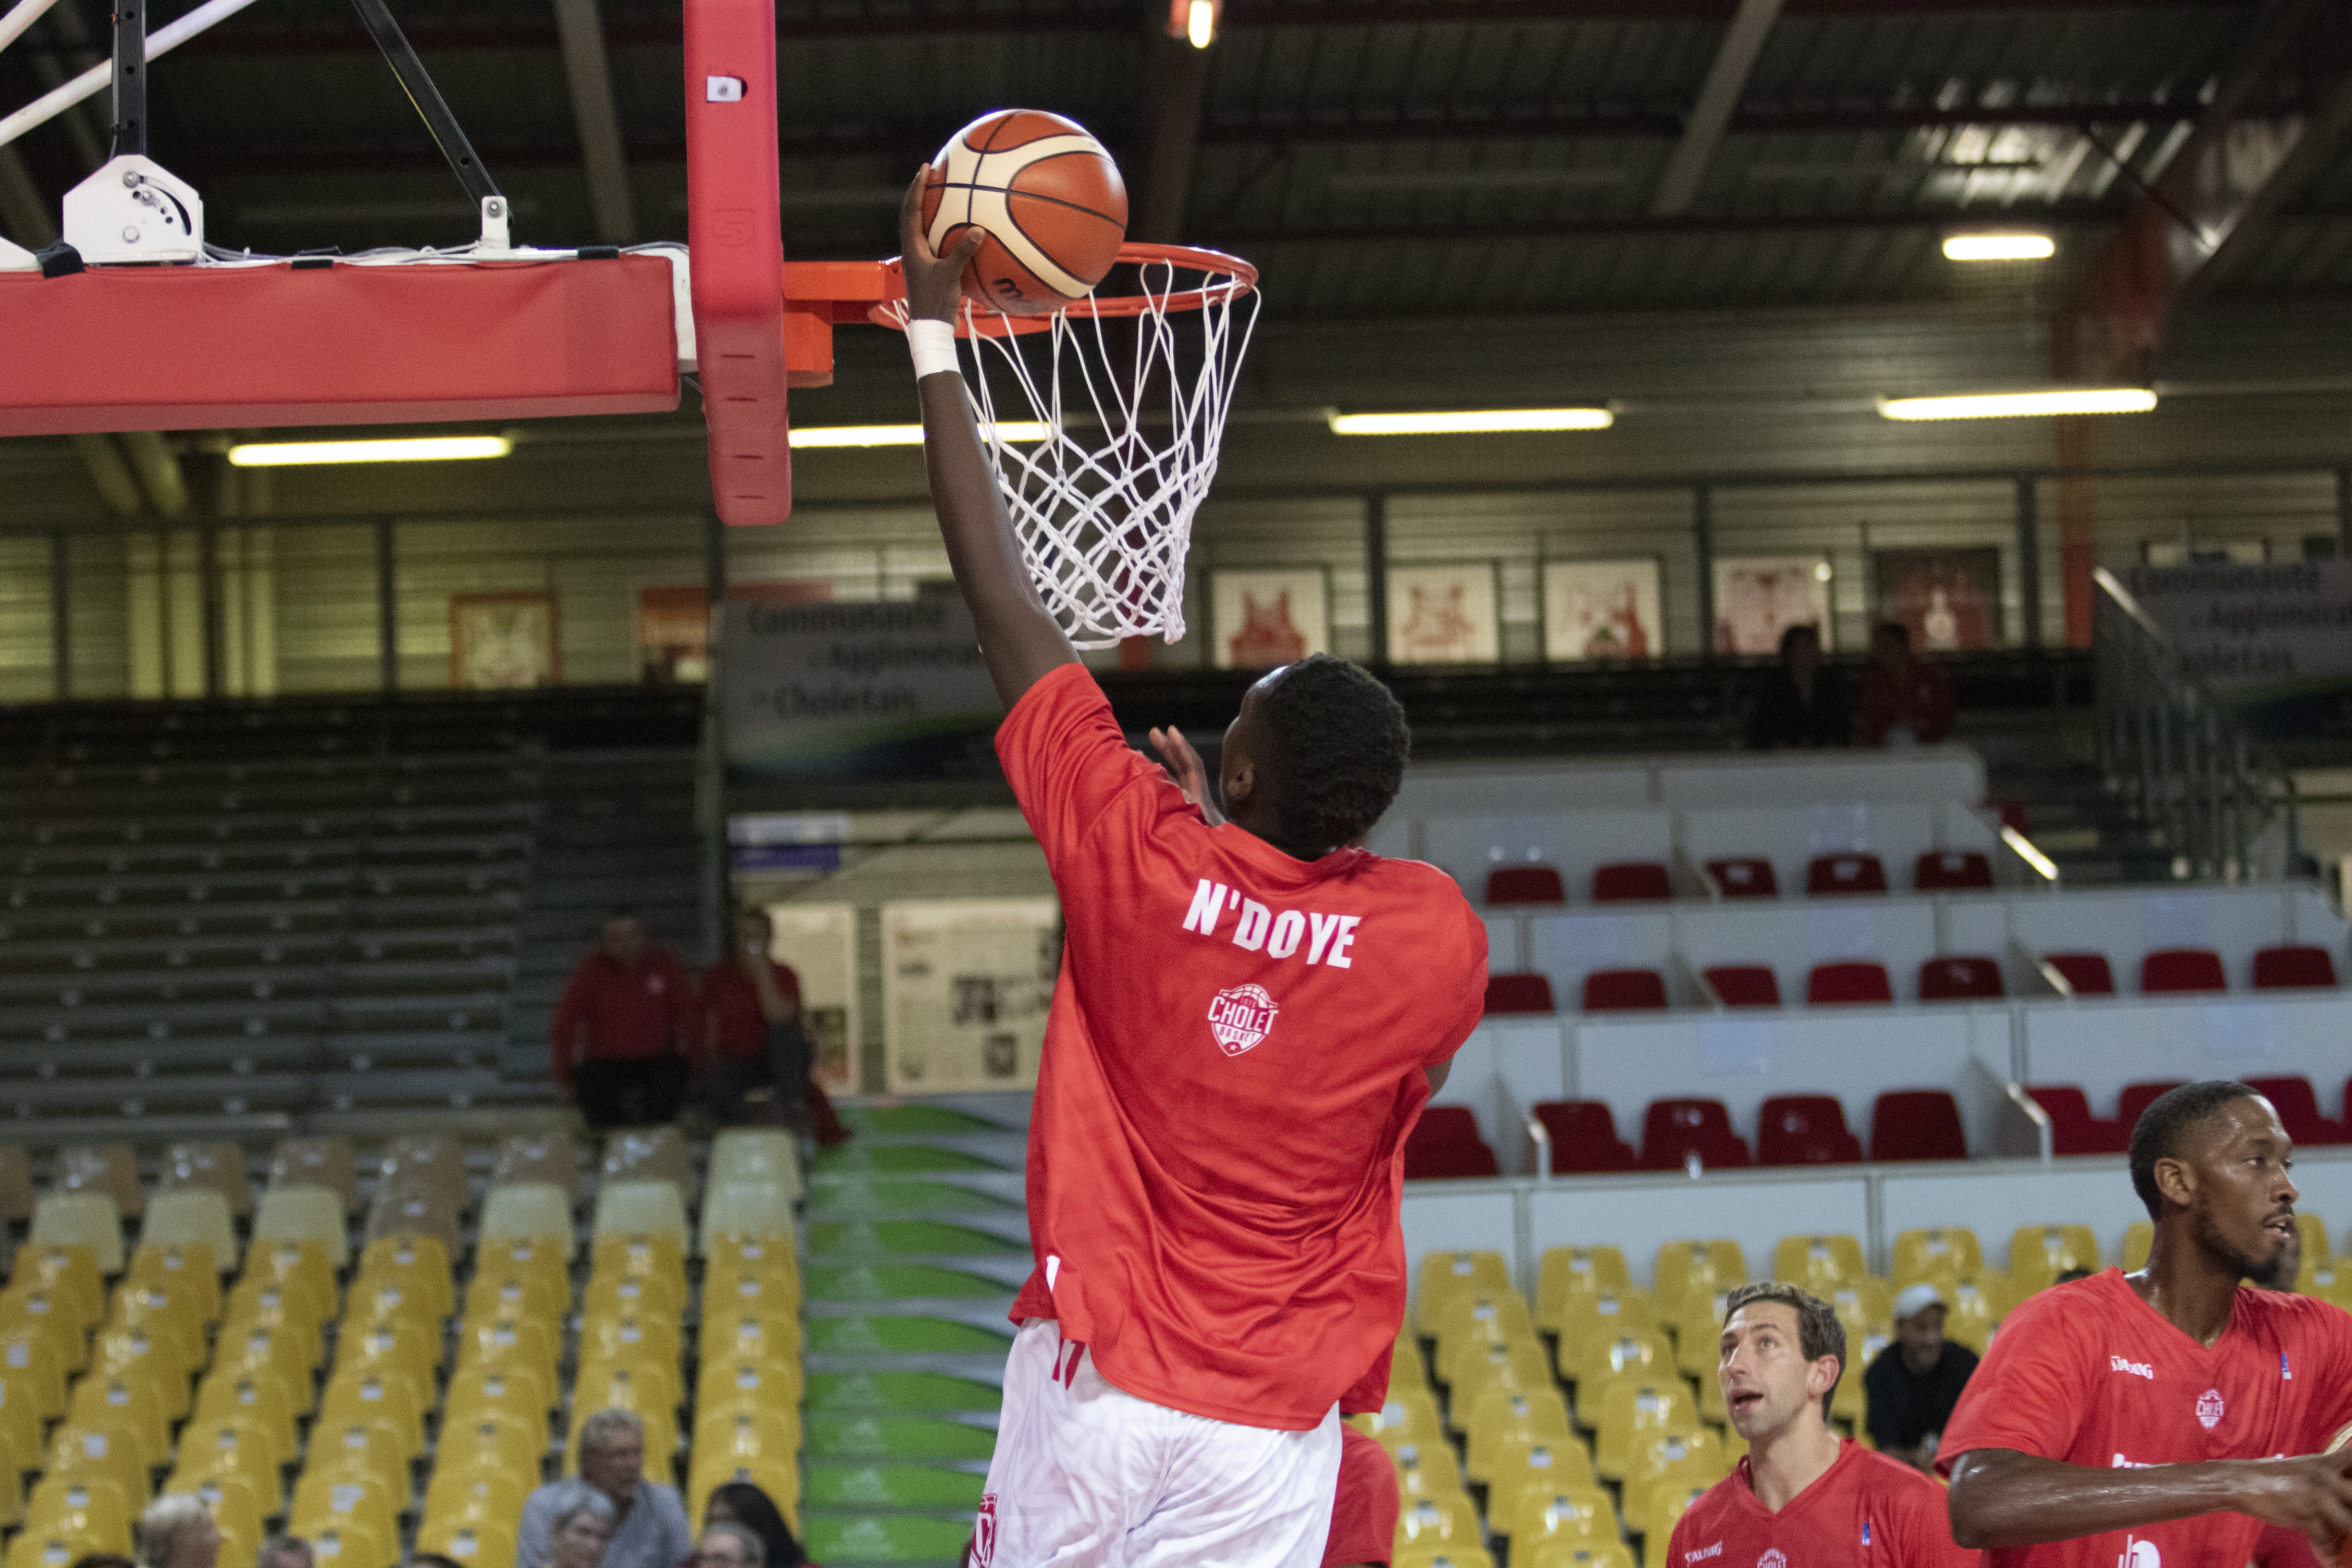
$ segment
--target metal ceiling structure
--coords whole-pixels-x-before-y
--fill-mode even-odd
[[[1089,123],[1123,160],[1155,237],[1231,247],[1261,263],[1272,309],[1289,317],[1931,301],[1980,288],[1939,256],[1943,233],[1989,222],[2034,221],[2071,237],[2062,259],[2024,286],[2047,290],[2167,168],[2231,74],[2296,6],[2271,0],[1231,0],[1205,58],[1168,38],[1157,0],[784,0],[779,21],[787,254],[806,258],[887,255],[897,195],[917,163],[969,117],[1012,103],[1054,109]],[[343,0],[265,0],[158,63],[151,81],[153,154],[204,191],[214,241],[269,251],[465,241],[473,212]],[[518,239],[551,245],[676,237],[684,228],[679,7],[640,0],[402,0],[395,11],[515,205]],[[2229,292],[2337,289],[2352,283],[2352,175],[2340,157],[2285,200],[2232,271]],[[93,103],[0,152],[0,228],[38,238],[27,218],[94,165],[103,112]],[[0,109],[14,107],[102,57],[104,0],[65,0],[0,58]],[[2346,62],[2315,59],[2262,109],[2296,113]]]

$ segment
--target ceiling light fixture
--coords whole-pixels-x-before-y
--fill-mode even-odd
[[[2054,240],[2047,234],[2035,232],[1960,233],[1946,237],[1941,248],[1946,258],[1955,261],[1969,262],[2045,259],[2054,255]]]
[[[239,444],[231,446],[226,455],[230,464],[240,468],[495,458],[509,455],[514,442],[507,436],[446,436],[419,437]]]
[[[1537,432],[1607,429],[1613,424],[1613,414],[1606,407],[1566,407],[1557,408],[1484,410],[1415,413],[1329,414],[1327,421],[1332,434],[1341,436],[1365,436]]]
[[[793,448],[861,447],[893,446],[919,446],[924,438],[923,426],[917,424],[835,426],[800,426],[791,429],[789,440]],[[1007,422],[995,427],[1006,442],[1025,443],[1045,440],[1050,433],[1050,426],[1039,422]],[[984,439],[989,428],[984,425],[981,429]]]
[[[1186,39],[1195,49],[1206,49],[1213,41],[1222,13],[1223,0],[1171,0],[1167,31],[1170,37]]]
[[[1892,420],[1915,421],[2014,416],[2040,416],[2137,413],[2151,411],[2158,404],[2157,394],[2145,388],[2105,388],[1881,399],[1876,404],[1880,416]]]

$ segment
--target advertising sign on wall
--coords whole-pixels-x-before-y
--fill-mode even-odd
[[[2133,568],[2125,575],[2127,589],[2199,673],[2220,690],[2240,700],[2261,701],[2340,689],[2352,683],[2352,561],[2332,560],[2264,565],[2211,564]]]
[[[1546,658],[1553,661],[1654,658],[1663,655],[1659,564],[1654,558],[1609,561],[1546,562],[1541,569]]]
[[[1387,572],[1389,654],[1399,664],[1484,663],[1500,658],[1499,605],[1495,562],[1481,561],[1457,563],[1391,566]]]
[[[782,903],[766,905],[772,930],[771,957],[794,971],[800,984],[803,1026],[814,1048],[814,1075],[829,1093],[854,1093],[860,1088],[858,1049],[860,1032],[856,954],[856,907],[848,903]]]
[[[991,740],[1003,712],[982,659],[971,616],[959,596],[939,594],[908,601],[785,605],[730,597],[722,609],[719,677],[728,766],[736,773],[920,777],[987,775],[997,769]]]
[[[2000,642],[2000,552],[1997,547],[1883,550],[1873,554],[1877,596],[1877,619],[1902,623],[1908,630],[1914,650],[1934,652],[1989,649]]]
[[[1811,625],[1818,628],[1825,648],[1833,646],[1833,624],[1830,610],[1831,563],[1814,555],[1718,558],[1714,563],[1716,652],[1738,655],[1776,655],[1783,632],[1794,625]]]
[[[1221,668],[1270,668],[1293,663],[1313,653],[1328,651],[1329,583],[1326,568],[1222,571],[1211,574],[1214,664]]]
[[[1060,956],[1060,913],[1055,900],[917,900],[885,904],[881,911],[887,1092],[936,1093],[1034,1088]]]

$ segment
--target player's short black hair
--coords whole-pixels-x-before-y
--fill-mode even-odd
[[[2256,1097],[2259,1092],[2242,1081],[2215,1079],[2178,1086],[2158,1097],[2146,1108],[2132,1131],[2129,1146],[2129,1167],[2134,1187],[2153,1220],[2163,1218],[2164,1198],[2156,1183],[2154,1168],[2158,1160],[2179,1157],[2184,1135],[2223,1106],[2240,1099]]]
[[[1823,1419],[1829,1420],[1837,1384],[1842,1380],[1847,1363],[1847,1339],[1844,1326],[1831,1304],[1786,1281],[1756,1281],[1738,1286],[1727,1295],[1723,1317],[1726,1324],[1745,1305],[1759,1301],[1786,1305],[1793,1310],[1798,1321],[1800,1352],[1809,1363],[1829,1355],[1838,1360],[1839,1376],[1822,1398]]]
[[[1401,785],[1411,738],[1402,708],[1385,686],[1360,665],[1317,653],[1290,665],[1276,682],[1260,689],[1259,699],[1278,787],[1278,833],[1291,846],[1319,850],[1351,843],[1370,830],[1392,802]]]

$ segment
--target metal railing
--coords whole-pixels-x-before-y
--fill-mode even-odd
[[[2208,685],[2120,581],[2102,567],[2097,570],[2095,628],[2101,759],[2107,784],[2172,855],[2177,878],[2229,881],[2283,879],[2300,863],[2293,776],[2251,736],[2231,706]]]

